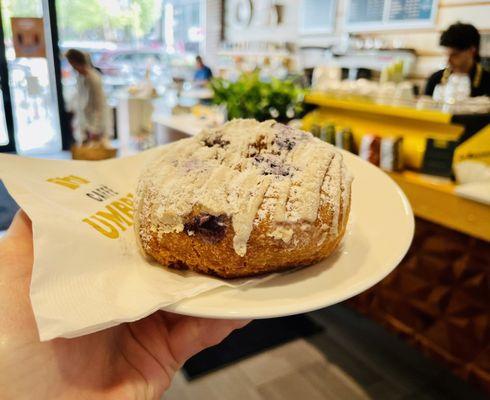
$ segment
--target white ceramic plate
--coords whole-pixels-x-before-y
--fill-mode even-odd
[[[403,192],[389,176],[376,167],[347,152],[343,152],[345,162],[354,176],[351,210],[347,232],[339,249],[327,259],[315,265],[292,272],[286,273],[255,286],[246,288],[221,288],[184,300],[165,308],[169,311],[181,314],[204,317],[242,319],[270,318],[307,312],[335,304],[358,294],[379,282],[397,266],[410,246],[414,230],[414,217],[408,201]]]

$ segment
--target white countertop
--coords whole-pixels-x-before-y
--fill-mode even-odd
[[[195,99],[205,100],[209,100],[213,98],[213,91],[210,89],[206,87],[202,88],[195,88],[187,90],[181,92],[181,96],[184,97]]]
[[[190,136],[194,136],[201,132],[202,130],[210,127],[210,124],[208,120],[200,119],[195,116],[191,114],[172,115],[159,113],[154,113],[152,117],[153,122],[178,131]]]

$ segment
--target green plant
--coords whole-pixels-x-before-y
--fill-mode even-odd
[[[228,115],[228,119],[239,118],[253,118],[262,121],[272,118],[282,122],[286,122],[294,118],[302,117],[303,107],[304,90],[300,86],[289,80],[282,81],[277,79],[273,79],[269,82],[265,82],[261,81],[257,72],[251,73],[242,74],[236,82],[232,82],[224,79],[218,78],[212,80],[211,85],[214,92],[214,103],[226,105]]]

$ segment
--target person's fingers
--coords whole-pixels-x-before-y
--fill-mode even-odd
[[[182,319],[176,323],[171,330],[169,338],[169,344],[172,348],[172,352],[177,362],[181,365],[189,358],[206,348],[213,346],[219,343],[230,334],[233,330],[242,328],[251,321],[247,320],[228,320],[210,319],[190,317],[182,317]]]
[[[160,316],[165,322],[169,328],[173,327],[176,323],[186,317],[182,315],[174,313],[161,310],[159,310],[158,313]]]
[[[26,213],[21,209],[16,214],[7,232],[6,237],[13,238],[23,238],[32,237],[32,225],[30,220]]]

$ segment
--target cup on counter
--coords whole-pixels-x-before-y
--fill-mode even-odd
[[[377,102],[381,104],[391,104],[395,95],[396,89],[396,84],[393,82],[385,82],[380,85],[377,96]]]
[[[391,104],[396,105],[413,105],[415,101],[415,96],[414,94],[413,83],[406,81],[397,84],[393,98]]]
[[[396,88],[395,97],[403,100],[407,100],[409,101],[414,99],[414,87],[412,83],[407,81],[406,81],[399,83]]]
[[[435,102],[441,103],[443,102],[445,97],[446,85],[441,84],[437,84],[434,89],[433,93],[432,98]]]
[[[418,98],[416,105],[416,109],[437,109],[438,107],[438,102],[435,101],[432,97],[424,95],[423,95]]]
[[[454,73],[449,76],[447,84],[445,89],[444,96],[444,102],[449,104],[453,104],[464,101],[470,97],[471,93],[471,82],[469,76],[466,74],[458,74]]]

